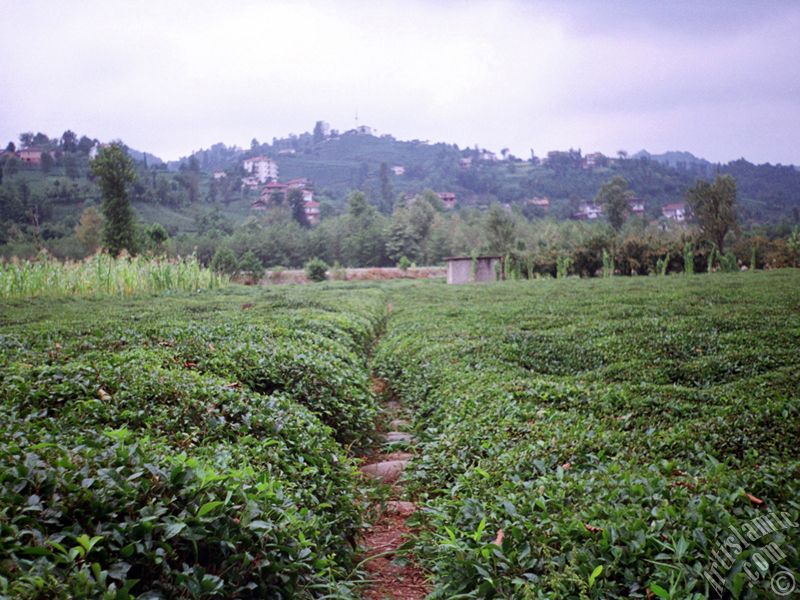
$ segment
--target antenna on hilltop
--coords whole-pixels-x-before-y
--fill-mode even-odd
[[[355,123],[357,127],[358,125],[358,119],[359,121],[358,113],[358,109],[356,109],[355,116]]]

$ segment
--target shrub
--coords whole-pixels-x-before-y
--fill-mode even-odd
[[[398,268],[405,272],[411,267],[412,263],[410,259],[406,255],[402,255],[397,264]]]
[[[313,258],[306,263],[304,267],[306,275],[309,280],[316,282],[325,281],[327,278],[327,272],[329,268],[329,265],[319,258]]]
[[[222,274],[231,275],[235,274],[238,268],[238,263],[233,251],[226,247],[219,247],[216,251],[211,261],[210,267],[214,272]]]
[[[251,284],[257,284],[264,275],[264,267],[260,259],[249,249],[241,258],[238,265],[239,270],[246,278],[246,283]]]

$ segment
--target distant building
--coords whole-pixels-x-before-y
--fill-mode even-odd
[[[455,209],[457,201],[456,200],[456,194],[451,192],[438,192],[437,194],[441,200],[445,208],[450,209]]]
[[[246,172],[251,174],[260,183],[264,183],[270,180],[277,180],[278,176],[278,166],[276,162],[266,157],[260,156],[243,160],[243,167]]]
[[[503,267],[504,259],[502,256],[479,256],[474,258],[470,256],[462,256],[458,257],[449,257],[445,259],[448,265],[447,280],[447,284],[463,284],[473,282],[493,282],[499,279],[504,279],[504,271]]]
[[[304,211],[310,223],[315,226],[320,220],[320,203],[313,200],[314,196],[312,182],[306,178],[296,178],[284,183],[274,181],[267,184],[263,187],[259,199],[255,200],[251,205],[251,209],[259,211],[268,209],[276,195],[279,197],[281,202],[285,202],[290,190],[301,190],[303,197],[303,205]]]
[[[296,150],[292,148],[288,148],[290,149],[283,149],[278,151],[279,156],[280,155],[294,155],[296,154]]]
[[[584,202],[579,207],[578,211],[572,214],[574,219],[581,220],[595,220],[601,217],[603,213],[602,206],[593,202]]]
[[[632,198],[629,202],[629,207],[630,213],[636,216],[643,216],[645,212],[645,205],[642,199],[638,198]]]
[[[688,211],[685,203],[671,203],[663,206],[661,210],[663,217],[678,222],[683,222],[687,219]]]
[[[403,166],[398,165],[390,167],[395,176],[400,176],[404,175],[405,171],[405,167]]]
[[[467,168],[471,166],[472,164],[472,157],[466,157],[460,159],[459,163],[462,168]]]
[[[532,197],[534,198],[527,199],[526,202],[528,205],[533,206],[540,208],[544,210],[548,210],[550,206],[550,202],[549,198],[545,197]]]
[[[607,157],[601,153],[597,152],[588,154],[584,158],[584,162],[583,164],[584,168],[590,169],[595,167],[599,167],[606,166],[608,162]]]
[[[374,135],[376,132],[372,127],[364,125],[363,125],[355,127],[355,131],[356,133],[362,135]]]
[[[480,161],[494,162],[498,161],[497,156],[494,152],[487,150],[481,150],[478,157]]]
[[[312,200],[304,202],[304,211],[308,220],[310,224],[315,225],[319,223],[320,219],[320,203]]]
[[[40,165],[42,160],[42,151],[34,149],[27,149],[23,150],[20,150],[17,155],[21,162],[28,164],[35,165]]]
[[[227,175],[225,171],[214,171],[213,175],[213,179],[215,180],[219,180],[223,179],[228,176]]]

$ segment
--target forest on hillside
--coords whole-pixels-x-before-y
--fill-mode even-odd
[[[601,268],[603,252],[610,253],[631,272],[652,272],[659,260],[672,261],[677,270],[686,243],[702,244],[696,228],[664,220],[661,206],[682,201],[695,182],[722,174],[732,174],[738,187],[736,240],[740,262],[751,263],[752,247],[759,247],[756,263],[777,265],[792,264],[791,249],[772,247],[790,238],[800,220],[800,174],[794,166],[752,164],[742,159],[718,166],[684,153],[606,157],[574,150],[549,152],[543,157],[516,158],[505,149],[497,156],[487,150],[419,140],[402,141],[357,130],[342,132],[322,130],[318,124],[312,132],[262,143],[255,139],[247,150],[219,143],[168,165],[151,154],[128,149],[137,173],[128,193],[138,218],[137,251],[194,254],[206,265],[222,250],[238,259],[251,252],[264,268],[301,266],[312,257],[347,266],[388,266],[404,259],[419,264],[438,264],[446,255],[480,252],[517,253],[543,273],[557,273],[557,259],[570,257],[573,272],[593,274]],[[90,170],[92,154],[102,145],[95,139],[69,131],[54,139],[42,133],[22,133],[18,145],[11,141],[0,158],[0,256],[33,256],[44,249],[57,257],[78,259],[100,248],[102,226],[101,195]],[[295,218],[287,205],[256,212],[251,205],[261,192],[241,185],[244,158],[266,156],[277,162],[281,181],[302,177],[311,180],[315,200],[320,202],[321,222],[313,227]],[[570,219],[582,204],[595,199],[604,183],[620,176],[644,206],[643,216],[629,215],[623,229],[617,231],[602,219],[588,224]],[[446,210],[436,192],[452,192],[458,200],[455,210]],[[26,150],[41,153],[39,163],[25,162]],[[533,198],[548,198],[547,209],[529,201]]]

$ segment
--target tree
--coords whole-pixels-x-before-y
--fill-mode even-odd
[[[305,204],[302,189],[290,189],[287,195],[287,202],[291,211],[292,217],[297,223],[303,227],[309,227],[310,225],[305,209]]]
[[[49,152],[43,152],[41,155],[41,161],[40,165],[41,171],[45,174],[50,173],[54,164],[54,160],[52,156]]]
[[[129,202],[127,186],[135,180],[136,176],[133,162],[120,143],[114,143],[100,150],[91,167],[92,174],[96,177],[103,196],[102,210],[106,220],[103,232],[104,243],[112,255],[116,256],[124,249],[135,252],[134,233],[134,214]]]
[[[381,212],[388,214],[392,212],[393,195],[388,173],[388,167],[385,162],[380,164],[381,203]]]
[[[323,121],[317,121],[314,128],[313,133],[313,139],[314,143],[319,143],[325,140],[325,127]]]
[[[154,223],[147,228],[145,232],[148,245],[153,252],[159,253],[163,250],[163,246],[169,237],[168,233],[162,224],[158,223]]]
[[[73,152],[77,151],[78,145],[78,139],[76,134],[70,130],[66,130],[61,136],[60,145],[61,149],[66,152]]]
[[[506,254],[512,249],[515,239],[515,225],[511,217],[506,210],[497,204],[493,204],[488,213],[486,220],[486,227],[488,242],[488,250],[493,253]]]
[[[5,151],[9,153],[13,153],[16,152],[16,146],[13,141],[10,141],[6,147]]]
[[[687,200],[697,221],[704,238],[715,244],[720,255],[724,255],[724,241],[728,232],[738,230],[736,210],[736,181],[731,175],[717,175],[713,183],[706,181],[697,181],[696,185],[687,191]]]
[[[100,244],[103,228],[103,218],[99,211],[93,207],[88,207],[81,213],[78,224],[75,228],[75,232],[76,236],[83,246],[87,253],[94,253]]]
[[[629,207],[629,202],[633,198],[633,194],[629,189],[628,181],[623,176],[616,176],[604,183],[595,198],[595,202],[603,206],[607,217],[614,230],[618,232],[624,223]]]

